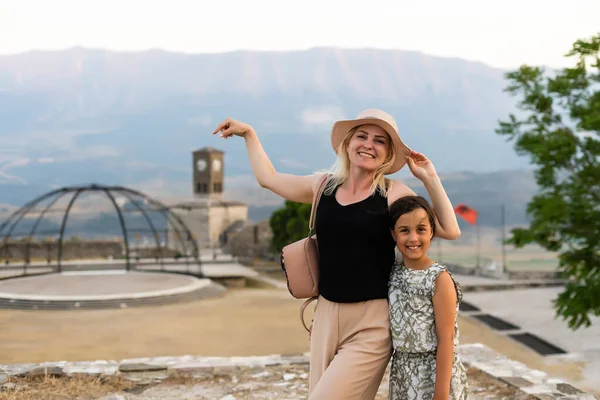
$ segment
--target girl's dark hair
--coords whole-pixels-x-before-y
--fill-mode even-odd
[[[416,209],[421,208],[426,211],[431,227],[432,233],[432,237],[435,236],[436,231],[435,216],[433,209],[427,200],[420,196],[405,196],[407,197],[402,197],[392,203],[389,208],[390,214],[390,228],[392,231],[399,217]]]

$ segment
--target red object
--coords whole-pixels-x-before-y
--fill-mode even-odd
[[[463,203],[457,205],[454,210],[456,214],[460,216],[468,222],[474,226],[477,222],[478,212],[472,208],[468,206]]]

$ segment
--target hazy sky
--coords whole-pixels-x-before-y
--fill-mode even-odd
[[[494,1],[470,0],[410,0],[308,0],[298,1],[272,0],[170,0],[166,1],[138,0],[0,0],[0,54],[10,54],[35,49],[61,49],[77,46],[129,51],[152,48],[188,52],[218,52],[242,49],[269,50],[291,50],[322,46],[391,48],[420,51],[435,55],[452,56],[481,61],[494,66],[511,68],[524,63],[557,66],[565,65],[564,54],[575,40],[600,32],[600,0],[498,0]]]

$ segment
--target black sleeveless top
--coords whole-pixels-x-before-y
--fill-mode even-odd
[[[389,228],[389,213],[387,199],[378,190],[372,195],[361,201],[344,206],[340,205],[335,197],[338,187],[329,195],[322,195],[317,208],[315,231],[319,250],[320,262],[319,293],[329,301],[344,303],[358,302],[374,299],[387,298],[389,277],[395,258],[395,244]]]

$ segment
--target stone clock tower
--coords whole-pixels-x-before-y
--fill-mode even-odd
[[[224,176],[223,163],[223,152],[219,150],[209,147],[207,147],[193,152],[193,193],[195,198],[202,199],[221,200],[223,189]]]
[[[169,208],[180,217],[192,233],[200,249],[214,249],[223,246],[239,227],[246,224],[248,216],[248,205],[238,200],[223,200],[224,184],[224,152],[214,148],[206,147],[192,152],[192,189],[193,199],[172,204]],[[177,243],[170,231],[169,243]]]

